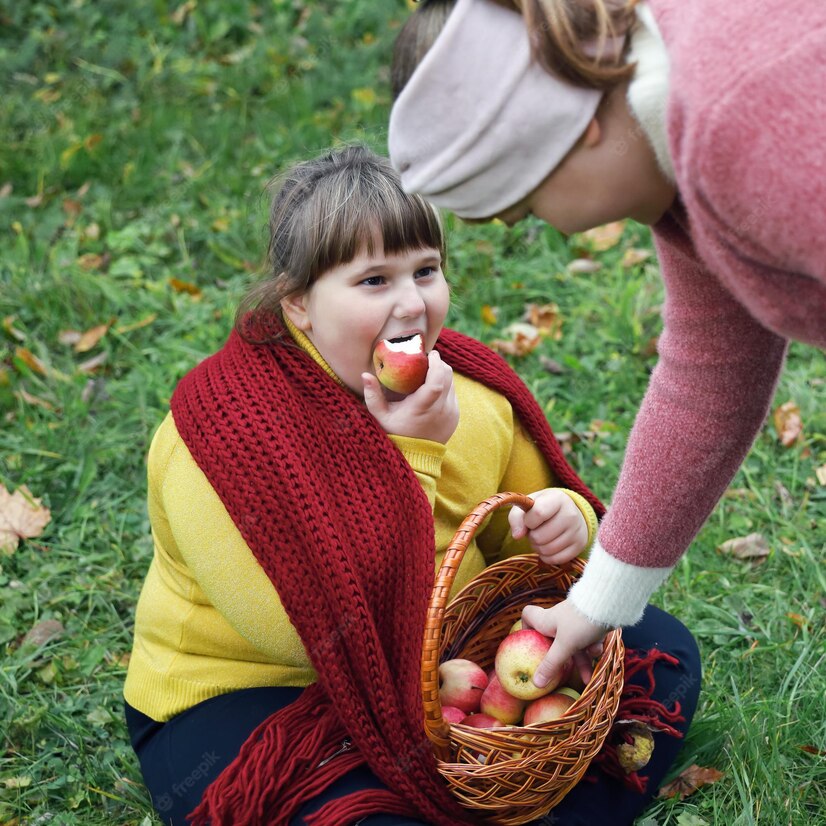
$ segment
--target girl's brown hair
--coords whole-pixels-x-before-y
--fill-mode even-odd
[[[521,13],[529,33],[534,57],[547,71],[575,85],[607,91],[633,75],[635,65],[624,63],[624,49],[618,54],[609,47],[614,38],[630,30],[635,20],[634,7],[638,0],[494,0],[500,4]],[[422,0],[401,31],[395,44],[391,78],[394,97],[399,95],[421,60],[437,37],[457,0]]]
[[[265,322],[274,315],[282,319],[281,300],[287,296],[306,291],[325,271],[350,262],[363,251],[373,256],[378,243],[387,255],[416,249],[435,248],[446,258],[443,227],[437,210],[420,196],[404,193],[396,172],[387,159],[360,145],[350,145],[299,164],[271,184],[274,193],[269,218],[268,277],[248,292],[239,305],[235,323],[236,329],[248,342],[261,343],[272,339],[266,331],[273,328]]]

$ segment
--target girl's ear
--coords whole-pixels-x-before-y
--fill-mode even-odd
[[[299,330],[306,333],[310,331],[312,327],[306,306],[307,292],[300,292],[291,294],[281,300],[281,307],[284,314],[292,323]]]

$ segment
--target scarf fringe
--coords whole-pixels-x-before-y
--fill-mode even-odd
[[[365,761],[359,752],[344,752],[318,764],[318,754],[331,756],[341,749],[345,734],[334,710],[317,684],[307,688],[296,701],[267,718],[249,737],[234,760],[206,790],[200,804],[187,818],[192,826],[275,826],[288,823],[304,802],[320,793],[339,778]]]
[[[626,650],[625,661],[625,683],[615,720],[626,722],[632,721],[641,723],[656,731],[680,739],[684,735],[671,724],[685,721],[679,701],[675,700],[672,709],[667,709],[665,705],[652,697],[656,684],[653,668],[660,662],[677,667],[680,661],[673,656],[658,649],[651,649],[646,652]],[[593,760],[588,772],[590,781],[597,779],[590,773],[596,768],[621,782],[628,788],[640,794],[645,794],[649,778],[636,772],[626,772],[620,764],[616,744],[610,738]],[[647,678],[647,685],[629,684],[627,680],[643,672]],[[622,727],[615,724],[613,731],[615,740],[623,740]]]
[[[420,817],[420,812],[408,804],[398,794],[386,789],[366,789],[328,802],[315,812],[305,817],[306,826],[340,826],[347,823],[356,823],[359,819],[375,814],[384,814],[415,818]]]

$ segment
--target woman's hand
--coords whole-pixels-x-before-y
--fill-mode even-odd
[[[445,364],[436,350],[432,350],[428,356],[429,365],[425,383],[413,393],[407,396],[397,396],[398,400],[388,399],[374,374],[362,373],[365,406],[388,434],[425,439],[445,444],[456,429],[459,419],[459,410],[454,388],[452,368]]]
[[[527,535],[532,548],[540,557],[544,563],[559,565],[569,561],[577,556],[586,548],[588,541],[588,525],[580,510],[569,496],[559,488],[548,488],[529,495],[534,501],[533,507],[526,512],[517,506],[512,507],[508,516],[513,538],[518,540]]]
[[[526,606],[523,610],[521,619],[525,628],[533,628],[546,636],[554,638],[553,644],[535,672],[533,679],[536,686],[543,687],[553,678],[558,677],[566,661],[572,657],[585,683],[590,679],[592,659],[602,655],[604,637],[611,629],[591,622],[568,601],[565,600],[549,608],[531,605]]]

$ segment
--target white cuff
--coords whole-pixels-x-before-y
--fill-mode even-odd
[[[674,567],[660,568],[641,567],[624,562],[610,555],[596,539],[582,575],[569,591],[568,598],[578,610],[593,622],[611,627],[634,625],[640,620],[650,597],[669,575]]]

